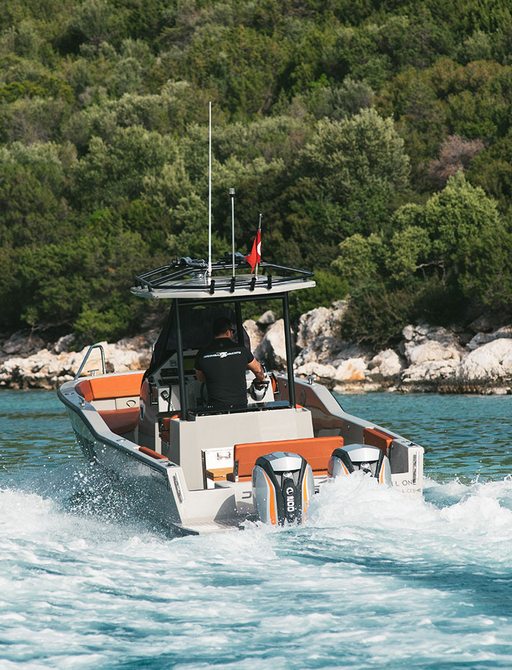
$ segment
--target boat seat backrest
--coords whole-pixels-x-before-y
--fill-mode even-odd
[[[111,375],[103,377],[96,377],[83,379],[75,387],[77,392],[88,402],[113,398],[139,396],[143,373],[142,371],[136,374],[132,373],[125,375]]]
[[[364,428],[363,435],[363,443],[369,445],[376,447],[384,451],[385,454],[387,455],[394,438],[390,435],[379,429],[375,428]]]
[[[183,467],[189,490],[203,489],[204,475],[202,453],[204,449],[233,449],[234,445],[247,442],[248,438],[255,442],[267,444],[275,440],[282,441],[299,440],[313,437],[313,430],[310,412],[306,408],[281,408],[213,415],[198,415],[195,421],[187,421],[172,419],[169,423],[169,459]],[[268,453],[268,449],[259,453]]]
[[[135,430],[138,425],[140,411],[138,406],[133,408],[127,408],[112,410],[99,410],[100,415],[111,431],[119,435],[125,435]]]
[[[334,450],[343,446],[343,438],[339,436],[325,436],[300,439],[282,440],[234,444],[234,454],[235,472],[239,479],[251,477],[253,468],[258,457],[274,452],[279,451],[296,453],[304,457],[310,465],[314,474],[326,474],[331,455]]]

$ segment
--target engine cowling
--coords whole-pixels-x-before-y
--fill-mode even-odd
[[[357,470],[361,470],[374,477],[381,483],[391,486],[391,471],[389,459],[383,450],[370,445],[360,444],[350,444],[334,450],[331,456],[328,467],[328,473],[332,477],[346,476]]]
[[[252,472],[252,480],[253,498],[256,512],[262,521],[273,525],[283,525],[287,523],[303,523],[309,504],[314,493],[314,480],[312,470],[306,459],[297,454],[289,452],[274,452],[258,458]]]

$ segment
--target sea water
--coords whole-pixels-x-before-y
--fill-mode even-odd
[[[512,668],[512,397],[499,397],[375,394],[340,398],[346,410],[392,428],[426,447],[424,496],[405,496],[357,473],[324,488],[311,505],[307,526],[279,529],[250,525],[242,532],[173,539],[131,517],[122,493],[84,460],[74,441],[65,413],[52,393],[2,391],[0,403],[0,669],[240,668],[244,669],[333,668]]]

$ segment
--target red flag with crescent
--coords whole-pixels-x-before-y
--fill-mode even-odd
[[[251,251],[245,258],[250,266],[253,273],[255,268],[260,262],[261,260],[261,231],[262,230],[258,229],[253,244]]]

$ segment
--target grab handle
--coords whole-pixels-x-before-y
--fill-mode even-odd
[[[100,350],[102,371],[101,374],[106,374],[106,363],[104,349],[102,343],[95,343],[90,346],[84,357],[74,378],[75,380],[79,378],[92,352],[96,348]],[[94,376],[97,372],[97,370],[93,370],[92,373]]]

